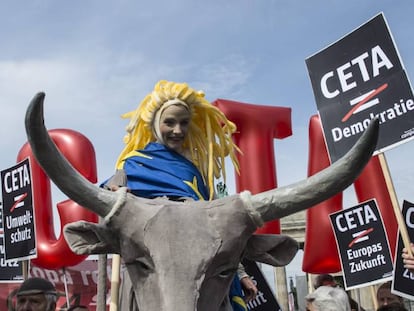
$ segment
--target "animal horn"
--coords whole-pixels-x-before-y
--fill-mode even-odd
[[[359,175],[370,159],[375,149],[378,137],[379,125],[378,117],[369,122],[371,123],[360,138],[350,151],[332,165],[327,168],[308,178],[299,182],[286,186],[264,192],[251,196],[250,200],[253,208],[262,218],[264,222],[281,218],[309,208],[331,197],[347,188]]]
[[[39,164],[51,179],[66,195],[79,204],[102,217],[106,216],[114,205],[118,198],[117,194],[100,188],[91,183],[73,168],[72,166],[60,152],[50,137],[44,125],[43,109],[43,105],[45,94],[41,92],[35,95],[30,103],[26,112],[25,123],[28,140],[34,155]]]

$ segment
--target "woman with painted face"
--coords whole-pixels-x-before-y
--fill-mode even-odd
[[[158,82],[152,92],[145,97],[136,110],[128,113],[122,117],[130,119],[124,141],[126,144],[117,161],[115,175],[102,185],[108,189],[116,190],[120,187],[127,187],[129,191],[135,195],[148,198],[165,197],[171,200],[211,200],[215,198],[214,181],[220,178],[225,179],[225,157],[229,156],[237,171],[239,166],[235,155],[239,151],[232,139],[232,134],[236,131],[236,126],[226,118],[222,112],[206,100],[203,93],[190,88],[187,84],[164,81]],[[247,310],[245,302],[241,297],[241,283],[245,293],[245,300],[253,299],[257,292],[257,288],[249,277],[240,269],[239,277],[235,277],[230,290],[230,300],[224,303],[231,303],[234,310]],[[120,310],[135,310],[130,305],[135,303],[131,288],[125,292],[125,287],[130,280],[124,278],[123,287],[123,293],[130,293],[129,297],[121,299]]]

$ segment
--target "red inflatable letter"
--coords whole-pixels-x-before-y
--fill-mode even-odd
[[[62,229],[65,224],[83,219],[92,222],[97,222],[98,218],[95,214],[85,209],[71,200],[64,201],[57,204],[61,225],[60,237],[57,239],[54,231],[50,181],[33,156],[30,145],[27,142],[21,149],[17,158],[18,162],[28,157],[30,158],[32,178],[33,194],[33,202],[35,210],[36,224],[36,236],[38,257],[32,260],[32,263],[43,268],[52,270],[75,265],[84,260],[88,256],[80,256],[73,253],[65,241],[62,233]],[[97,178],[96,161],[94,148],[88,139],[80,133],[67,129],[49,130],[51,137],[60,150],[77,170],[91,182],[96,183]]]
[[[235,141],[242,151],[243,155],[239,156],[240,166],[240,175],[236,177],[236,183],[237,193],[247,189],[253,194],[269,190],[277,187],[276,169],[273,142],[274,138],[283,139],[292,135],[291,120],[291,108],[253,105],[228,100],[218,99],[214,103],[227,117],[237,125],[239,134],[235,134]],[[280,233],[280,222],[276,220],[267,223],[256,232],[260,233]]]
[[[309,273],[319,274],[326,273],[332,273],[340,271],[341,267],[334,234],[328,214],[342,210],[342,192],[335,196],[307,210],[306,215],[306,225],[304,251],[302,270]],[[309,147],[308,170],[308,176],[311,176],[331,165],[328,155],[319,118],[316,116],[312,116],[309,125]]]

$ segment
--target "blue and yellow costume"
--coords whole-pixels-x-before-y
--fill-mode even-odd
[[[189,197],[195,200],[208,200],[209,197],[207,188],[200,173],[193,163],[178,153],[172,151],[164,145],[157,143],[149,143],[142,151],[134,151],[128,154],[123,162],[122,168],[126,174],[127,186],[133,194],[141,197],[152,198],[165,196],[171,199],[183,197]]]
[[[132,193],[138,196],[147,198],[164,197],[174,200],[182,198],[191,198],[195,200],[210,200],[214,198],[214,178],[225,177],[225,169],[224,158],[229,155],[237,171],[238,164],[235,154],[239,150],[231,138],[236,129],[235,125],[225,117],[223,113],[204,99],[204,93],[196,91],[184,83],[177,83],[165,81],[159,81],[152,92],[146,96],[135,111],[125,114],[123,118],[130,118],[130,122],[127,128],[127,134],[124,140],[126,145],[118,158],[116,166],[118,172],[107,183],[122,181],[118,186],[127,186]],[[163,145],[156,129],[158,125],[156,121],[160,116],[164,103],[174,101],[186,106],[192,115],[188,134],[184,142],[185,154],[180,154]],[[235,311],[245,311],[247,308],[242,297],[240,281],[236,275],[231,286],[230,293],[230,300]],[[116,175],[125,175],[120,177]]]

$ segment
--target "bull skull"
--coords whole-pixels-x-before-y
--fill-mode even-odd
[[[66,226],[64,230],[65,237],[74,252],[84,254],[116,253],[122,256],[132,281],[139,311],[166,310],[198,311],[219,310],[239,262],[244,257],[276,266],[285,265],[293,258],[297,250],[297,243],[288,237],[277,235],[254,235],[255,230],[265,222],[283,217],[309,208],[325,200],[348,187],[358,176],[371,157],[376,144],[378,132],[378,120],[374,120],[353,148],[341,159],[326,169],[311,177],[297,183],[254,195],[245,192],[209,202],[172,202],[165,199],[148,199],[136,197],[122,189],[116,192],[107,191],[92,184],[77,172],[60,153],[50,138],[43,123],[43,109],[44,93],[38,93],[29,105],[26,116],[26,129],[29,143],[38,162],[61,191],[74,201],[104,218],[105,223],[101,225],[84,222],[77,222]]]

